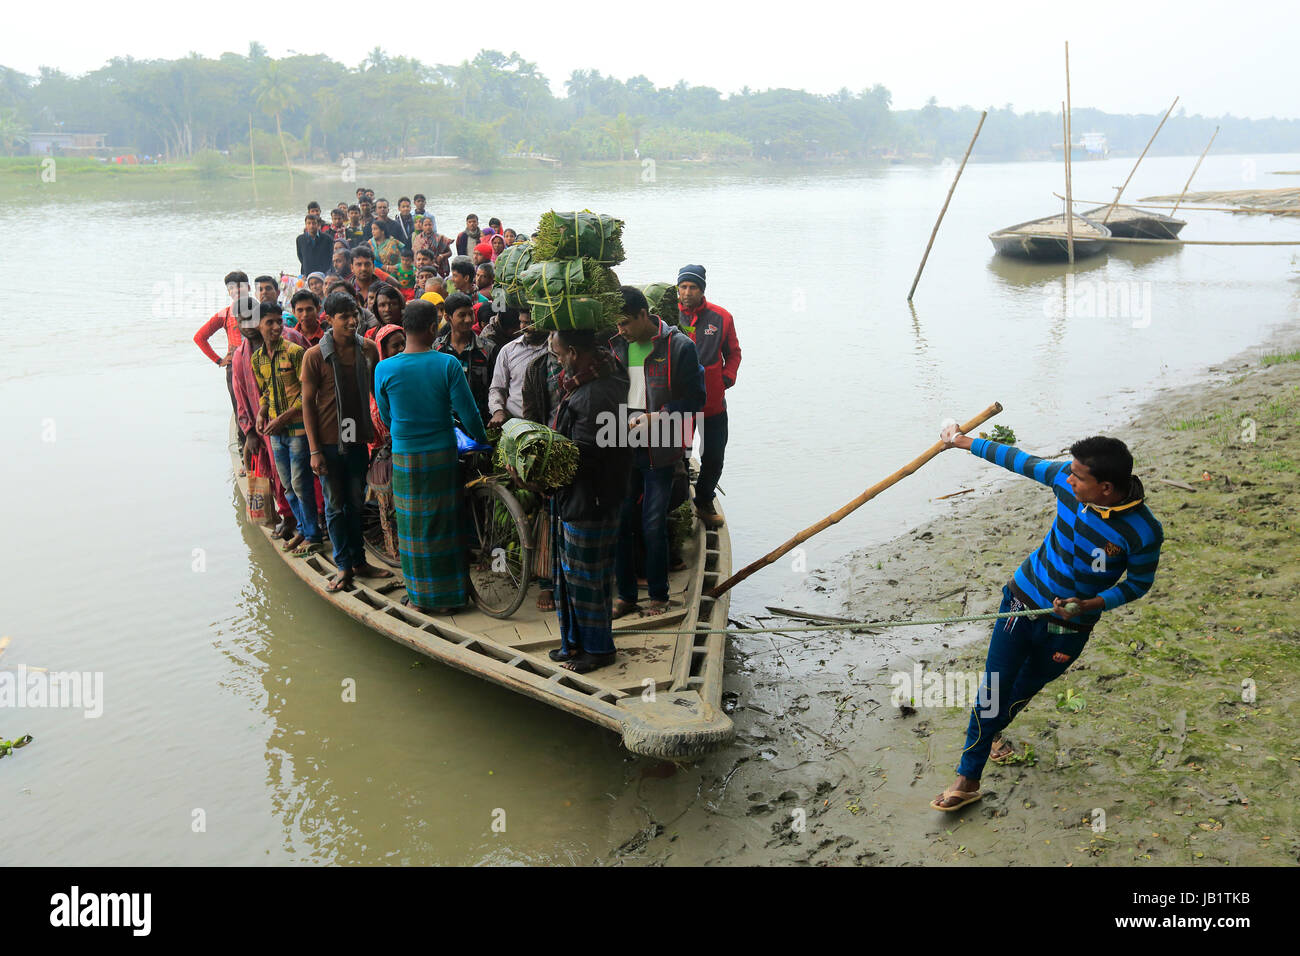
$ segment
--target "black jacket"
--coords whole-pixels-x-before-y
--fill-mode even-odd
[[[296,246],[301,271],[300,275],[306,276],[313,272],[327,273],[332,267],[333,249],[333,239],[319,230],[314,238],[304,231],[297,237]]]
[[[611,374],[580,385],[562,402],[557,414],[555,430],[576,443],[580,452],[579,465],[573,482],[554,493],[558,516],[565,521],[616,521],[625,496],[632,459],[630,449],[613,444],[606,439],[623,435],[626,428],[621,424],[611,426],[607,423],[617,421],[621,406],[625,406],[630,383],[625,369],[611,362]]]

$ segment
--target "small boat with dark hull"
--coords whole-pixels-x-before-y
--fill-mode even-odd
[[[1108,204],[1082,212],[1084,217],[1107,227],[1113,236],[1123,238],[1176,239],[1181,229],[1186,225],[1186,221],[1169,216],[1131,206],[1117,205],[1112,209]]]
[[[1061,262],[1068,260],[1068,232],[1064,213],[1018,224],[989,234],[989,238],[998,254],[1034,261]],[[1096,221],[1077,214],[1073,218],[1073,239],[1075,259],[1086,258],[1100,254],[1105,248],[1105,242],[1112,234],[1110,229]]]

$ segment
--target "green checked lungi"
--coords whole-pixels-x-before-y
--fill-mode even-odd
[[[554,596],[564,650],[603,654],[615,651],[612,633],[614,562],[619,523],[617,516],[605,521],[564,522],[553,511],[551,532]]]
[[[459,490],[460,476],[456,447],[443,450],[406,454],[393,452],[392,490],[396,516],[398,545],[409,603],[420,608],[454,608],[468,604],[466,560],[459,513]]]

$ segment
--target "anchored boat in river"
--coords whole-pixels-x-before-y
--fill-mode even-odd
[[[997,253],[1034,261],[1066,261],[1068,240],[1067,227],[1064,213],[1018,224],[992,233],[989,237]],[[1075,258],[1079,259],[1100,254],[1105,249],[1105,242],[1112,234],[1110,229],[1096,221],[1076,214],[1073,218],[1073,241]]]
[[[614,664],[580,675],[550,660],[547,653],[561,645],[556,612],[539,610],[527,600],[507,618],[492,617],[473,607],[455,615],[429,616],[404,605],[400,575],[392,579],[355,579],[352,590],[331,594],[325,588],[336,569],[328,550],[301,558],[285,553],[271,540],[271,526],[259,526],[272,554],[278,555],[316,595],[387,638],[402,643],[434,659],[617,732],[630,752],[661,759],[690,761],[733,740],[734,725],[721,706],[724,658],[729,594],[710,599],[705,592],[731,575],[731,546],[727,525],[711,530],[695,519],[683,551],[684,569],[670,573],[670,609],[655,617],[629,616],[613,622],[618,656]],[[248,477],[239,475],[238,435],[232,420],[231,433],[232,465],[241,497],[248,501]],[[653,630],[666,633],[628,633]]]

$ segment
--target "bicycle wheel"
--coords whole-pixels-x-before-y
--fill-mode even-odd
[[[520,607],[526,596],[532,571],[533,543],[529,522],[523,508],[508,488],[494,481],[476,484],[466,495],[466,511],[469,517],[469,581],[471,598],[480,611],[495,618],[507,618]]]
[[[380,515],[380,505],[374,501],[368,501],[363,504],[363,538],[367,552],[389,567],[394,568],[401,568],[400,555],[389,551],[383,531]],[[395,522],[395,515],[390,504],[388,517],[391,522]]]

